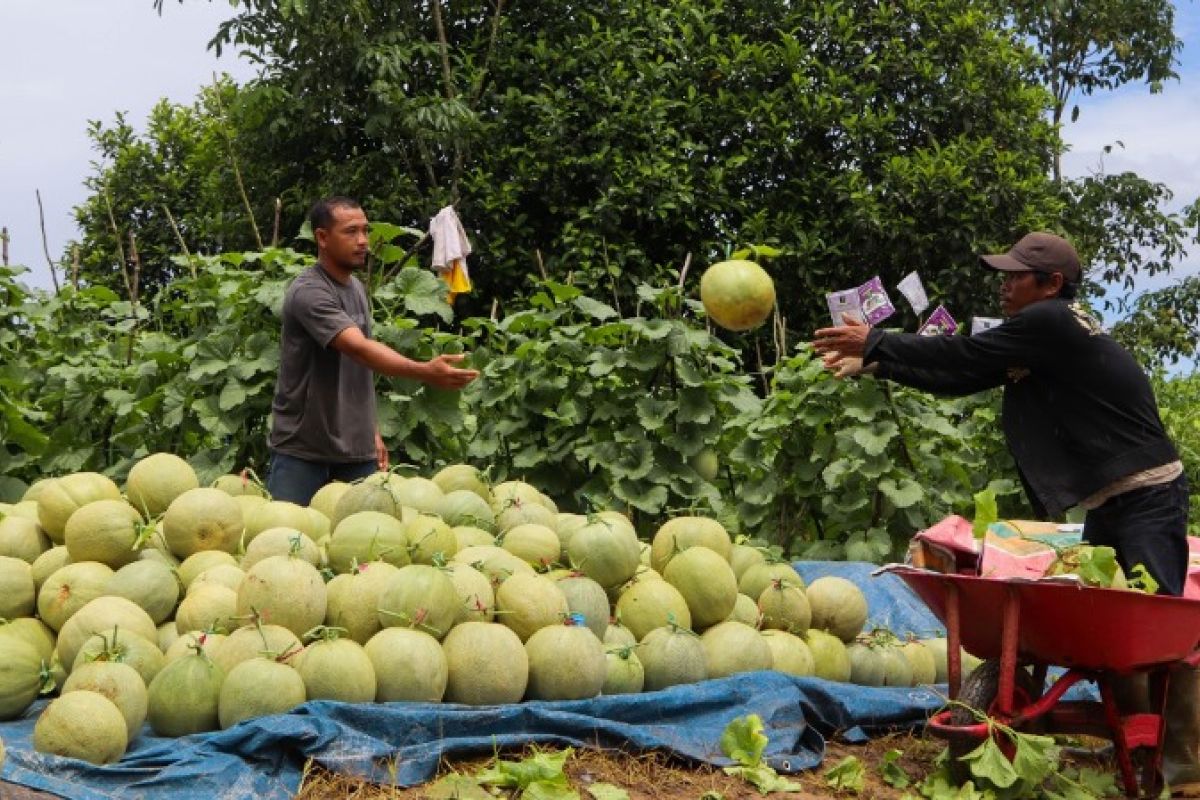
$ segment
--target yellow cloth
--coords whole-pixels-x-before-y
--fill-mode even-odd
[[[457,295],[467,293],[472,290],[472,285],[466,272],[463,259],[454,259],[448,268],[439,271],[440,278],[449,286],[447,302],[452,304]]]

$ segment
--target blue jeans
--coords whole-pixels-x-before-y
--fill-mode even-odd
[[[1142,563],[1159,584],[1159,594],[1182,596],[1188,565],[1187,522],[1189,501],[1187,480],[1183,474],[1167,484],[1136,489],[1113,497],[1098,508],[1087,512],[1084,525],[1084,539],[1088,544],[1112,546],[1115,550],[1118,562],[1129,578],[1132,567]]]
[[[273,451],[267,481],[267,489],[273,500],[289,501],[306,507],[317,491],[326,484],[336,480],[350,482],[370,475],[377,471],[378,464],[375,460],[349,463],[329,463],[309,461],[282,453]]]

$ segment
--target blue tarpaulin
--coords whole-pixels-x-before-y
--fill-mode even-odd
[[[727,765],[719,749],[720,736],[731,719],[753,713],[762,717],[769,743],[765,756],[774,768],[789,773],[820,765],[826,738],[835,734],[856,742],[884,731],[918,726],[944,702],[938,692],[926,689],[866,688],[768,672],[757,672],[649,693],[564,702],[534,702],[481,708],[446,704],[352,704],[312,701],[286,714],[249,720],[224,731],[173,739],[155,738],[146,727],[118,764],[101,767],[33,752],[30,737],[43,700],[17,721],[0,724],[0,735],[9,750],[2,779],[78,800],[106,798],[285,798],[295,794],[308,758],[329,769],[386,784],[413,785],[432,779],[442,756],[482,754],[532,743],[664,751],[698,761]],[[899,634],[937,635],[941,625],[896,575],[869,576],[874,564],[807,562],[796,565],[807,583],[824,574],[842,575],[865,589],[872,615],[867,627],[887,627]]]

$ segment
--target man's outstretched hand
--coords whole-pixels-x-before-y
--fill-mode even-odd
[[[445,354],[436,357],[425,363],[423,382],[438,388],[453,390],[461,389],[477,378],[480,374],[478,370],[460,368],[454,365],[462,362],[465,358],[465,354]]]
[[[833,356],[833,362],[848,358],[861,358],[864,353],[867,336],[871,327],[854,319],[848,315],[843,315],[844,324],[840,326],[820,329],[816,331],[813,346],[816,352],[823,356]],[[827,358],[825,363],[829,365],[831,361]]]

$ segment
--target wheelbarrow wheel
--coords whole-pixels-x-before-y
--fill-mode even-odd
[[[957,704],[950,709],[950,724],[962,726],[970,725],[980,721],[971,708],[987,715],[999,692],[1000,659],[992,659],[982,663],[963,681]],[[983,743],[978,739],[962,736],[948,738],[949,757],[948,764],[952,778],[960,785],[972,779],[969,763],[962,758]],[[1040,694],[1031,675],[1024,668],[1016,670],[1016,683],[1014,701],[1015,710],[1019,710]]]

